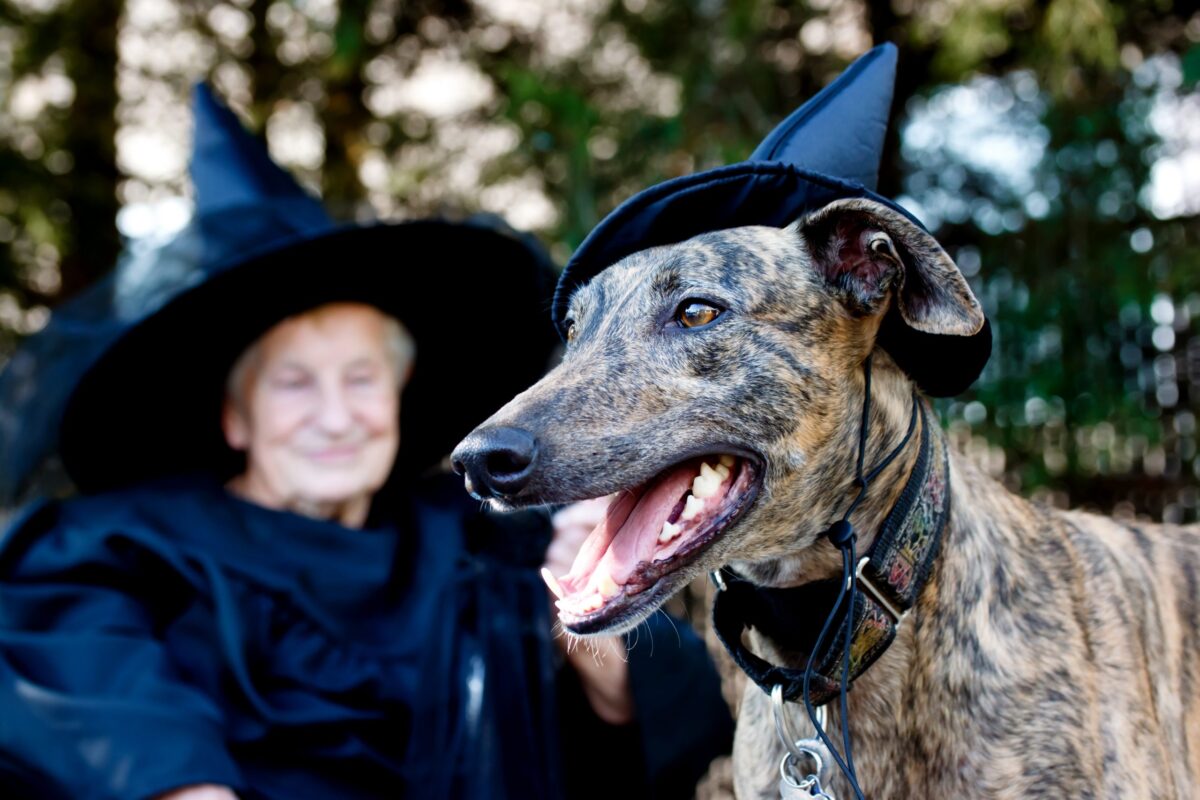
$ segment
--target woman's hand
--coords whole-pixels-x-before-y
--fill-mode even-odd
[[[605,722],[615,725],[629,723],[634,717],[634,707],[629,681],[626,646],[622,637],[618,636],[583,639],[567,634],[557,638],[569,662],[579,676],[583,690],[595,714]],[[546,554],[545,566],[556,576],[565,575],[570,569],[585,539],[604,518],[611,496],[582,502],[565,507],[553,516],[554,535]]]
[[[155,796],[154,800],[237,800],[237,796],[227,787],[210,784],[183,787]]]

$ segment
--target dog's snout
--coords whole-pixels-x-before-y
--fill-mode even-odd
[[[538,455],[538,443],[536,438],[526,430],[514,427],[497,427],[478,431],[457,447],[452,456],[452,466],[457,473],[464,476],[467,490],[477,497],[512,497],[526,486],[533,474]]]

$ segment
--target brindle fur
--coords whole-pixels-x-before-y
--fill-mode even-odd
[[[533,477],[512,504],[574,501],[636,486],[693,453],[738,452],[760,464],[763,485],[755,505],[694,561],[670,575],[653,592],[654,605],[698,575],[724,564],[762,585],[785,586],[839,574],[840,558],[820,534],[849,503],[864,384],[861,364],[874,349],[869,459],[891,450],[909,423],[912,383],[875,342],[883,315],[893,301],[908,323],[925,331],[970,334],[983,322],[978,305],[952,262],[929,236],[884,206],[841,200],[786,229],[738,228],[635,254],[609,268],[575,293],[570,306],[577,333],[561,365],[483,424],[460,448],[478,446],[492,426],[515,425],[535,434],[541,446]],[[1126,523],[1084,513],[1056,511],[1015,497],[958,455],[950,454],[951,512],[936,568],[890,650],[856,682],[848,700],[859,782],[871,798],[1191,798],[1200,774],[1197,576],[1200,560],[1196,528]],[[766,696],[750,683],[741,708],[734,756],[739,797],[776,797],[780,749]],[[913,466],[917,449],[911,446],[879,478],[853,520],[865,551]],[[729,310],[706,329],[682,330],[671,321],[680,301],[698,296]],[[654,607],[625,612],[609,629],[630,628]],[[755,652],[789,660],[752,633]],[[879,230],[888,236],[877,252],[861,245]],[[831,704],[829,731],[840,742],[840,716]],[[831,787],[841,799],[853,795],[838,775]],[[641,581],[649,584],[662,570],[646,564]],[[792,727],[807,730],[797,711]]]

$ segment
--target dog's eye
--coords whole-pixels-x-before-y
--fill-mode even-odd
[[[573,341],[576,337],[577,333],[577,327],[574,321],[567,321],[566,326],[566,339],[568,343]]]
[[[722,310],[706,302],[697,300],[685,300],[679,307],[676,313],[676,319],[681,326],[687,328],[701,327],[710,323],[719,317]]]

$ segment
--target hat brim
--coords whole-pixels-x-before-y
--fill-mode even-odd
[[[627,256],[652,247],[678,243],[706,232],[753,225],[783,227],[837,199],[862,197],[878,202],[922,225],[908,210],[860,185],[777,162],[748,161],[666,181],[633,196],[608,215],[581,244],[560,276],[553,300],[553,320],[560,334],[565,336],[563,325],[572,293],[608,267]],[[987,325],[975,335],[966,337],[919,333],[902,324],[903,336],[880,336],[880,343],[927,395],[950,396],[961,393],[975,381],[991,353],[991,331]]]
[[[227,269],[178,296],[130,329],[88,370],[69,399],[60,431],[60,454],[68,474],[82,491],[97,491],[167,474],[204,471],[230,476],[240,468],[242,458],[227,447],[219,424],[227,372],[243,350],[280,320],[331,301],[367,302],[398,318],[416,339],[417,355],[413,373],[403,393],[398,473],[416,473],[436,463],[477,423],[540,376],[557,342],[545,312],[554,270],[539,246],[508,232],[469,223],[427,220],[344,228],[293,242]]]

